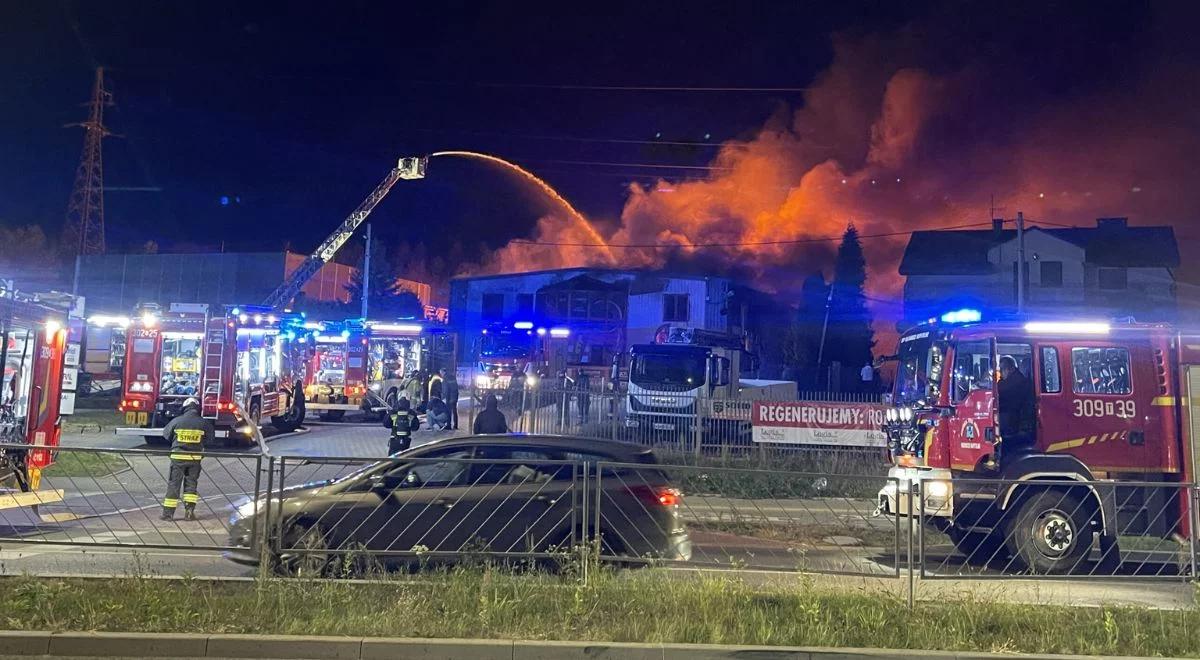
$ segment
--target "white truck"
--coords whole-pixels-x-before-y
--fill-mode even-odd
[[[749,435],[751,408],[754,400],[794,400],[797,395],[796,382],[742,378],[743,373],[753,372],[755,358],[745,350],[743,338],[734,335],[689,328],[672,328],[663,343],[633,345],[630,352],[624,423],[627,428],[650,433],[659,432],[680,433],[693,432]]]

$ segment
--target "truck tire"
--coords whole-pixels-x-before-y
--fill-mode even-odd
[[[1046,489],[1031,494],[1022,501],[1007,527],[1007,543],[1016,560],[1034,574],[1066,574],[1079,570],[1092,543],[1091,510],[1076,493],[1062,490]]]
[[[985,565],[997,559],[1005,559],[1009,557],[1003,534],[998,531],[988,532],[966,531],[956,527],[951,527],[945,532],[957,550],[966,557],[967,563],[972,564]]]
[[[161,435],[144,435],[143,438],[145,442],[148,446],[167,446],[170,444],[168,440]]]
[[[336,422],[341,420],[344,416],[345,411],[341,410],[324,410],[319,413],[319,420],[326,422]]]

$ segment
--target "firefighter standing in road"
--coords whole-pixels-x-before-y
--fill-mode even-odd
[[[411,445],[412,433],[419,428],[420,423],[417,415],[411,408],[409,400],[401,397],[391,413],[391,432],[389,440],[388,454],[393,455],[409,449]]]
[[[459,386],[457,382],[456,375],[449,375],[446,369],[444,367],[439,371],[444,379],[442,387],[444,396],[443,398],[449,409],[450,419],[450,428],[457,430],[459,425],[458,412],[458,404],[460,396]]]
[[[201,417],[199,400],[189,397],[184,403],[182,413],[168,423],[164,430],[164,435],[171,443],[170,465],[167,491],[163,501],[162,520],[172,520],[180,500],[181,491],[185,509],[185,520],[196,520],[195,507],[199,499],[197,489],[204,449],[214,443],[215,431],[211,420]]]
[[[429,380],[427,395],[427,399],[431,400],[435,398],[440,399],[444,399],[443,394],[443,379],[441,374],[437,371],[433,371]]]

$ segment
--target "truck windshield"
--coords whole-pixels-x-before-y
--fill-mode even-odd
[[[527,336],[523,337],[509,334],[489,334],[483,336],[480,346],[481,357],[524,357],[530,353],[530,342]]]
[[[646,389],[691,389],[699,387],[706,382],[705,356],[699,353],[695,354],[673,352],[669,354],[661,354],[649,353],[635,354],[632,359],[630,378],[631,382]]]
[[[929,379],[932,340],[927,333],[921,333],[925,336],[917,335],[901,338],[898,354],[898,365],[894,393],[894,402],[898,405],[916,405],[927,399]]]

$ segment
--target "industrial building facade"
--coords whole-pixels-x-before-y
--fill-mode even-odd
[[[450,325],[459,334],[460,364],[470,362],[474,353],[472,348],[485,329],[493,325],[526,322],[544,326],[569,328],[571,335],[572,364],[608,365],[616,352],[624,351],[628,345],[651,342],[664,326],[692,327],[725,332],[730,331],[730,317],[725,308],[734,284],[727,278],[678,275],[645,271],[575,268],[510,274],[455,278],[450,285]]]

